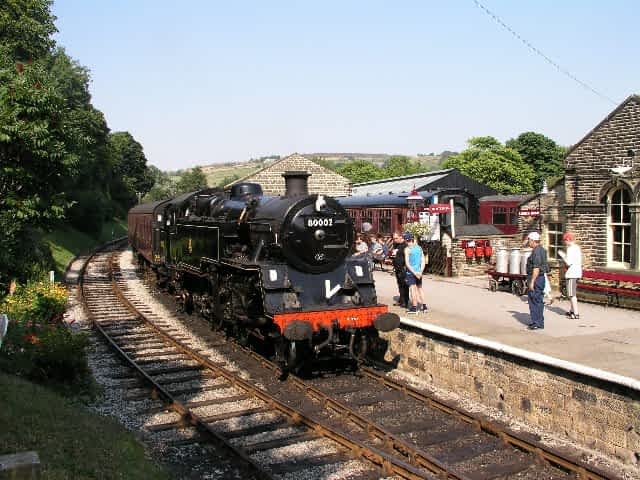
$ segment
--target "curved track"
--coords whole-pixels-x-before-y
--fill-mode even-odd
[[[82,288],[88,312],[96,327],[147,387],[146,395],[162,401],[152,408],[155,413],[166,412],[168,418],[149,427],[154,432],[190,429],[179,442],[216,442],[241,461],[254,478],[298,477],[323,478],[331,473],[337,478],[379,478],[388,474],[396,478],[507,479],[616,478],[559,451],[549,449],[533,438],[469,414],[370,368],[363,368],[355,375],[330,375],[305,381],[293,376],[279,382],[277,367],[257,354],[228,340],[220,333],[208,332],[208,344],[224,355],[225,361],[214,361],[196,350],[164,321],[148,315],[143,302],[127,289],[126,281],[120,277],[117,255],[102,252],[90,261]],[[287,458],[286,448],[295,445],[313,445],[302,456]],[[242,374],[226,368],[232,364],[241,366]],[[186,386],[186,379],[197,380],[196,385]]]

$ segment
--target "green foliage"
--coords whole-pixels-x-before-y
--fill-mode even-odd
[[[59,284],[51,284],[43,282],[38,282],[19,287],[15,294],[5,298],[0,309],[8,314],[10,321],[7,334],[0,349],[0,369],[10,373],[21,375],[34,380],[45,382],[68,383],[85,380],[89,373],[85,349],[88,343],[85,334],[73,335],[62,322],[62,315],[67,299],[66,289]]]
[[[53,0],[3,0],[0,10],[0,44],[6,47],[5,54],[10,58],[18,60],[27,60],[40,58],[53,48],[54,42],[51,37],[57,30],[54,24],[56,17],[51,14],[50,9]]]
[[[531,193],[533,188],[534,173],[532,167],[525,163],[517,151],[503,145],[493,137],[474,137],[468,140],[469,147],[459,154],[448,157],[443,166],[447,168],[455,168],[464,174],[504,194],[514,194]]]
[[[336,169],[337,173],[346,177],[354,183],[358,183],[376,180],[385,178],[383,171],[371,162],[364,160],[353,160]]]
[[[382,171],[383,178],[389,178],[409,175],[421,172],[420,171],[420,164],[416,164],[410,157],[395,155],[397,156],[392,156],[386,161]]]
[[[431,232],[431,225],[425,224],[418,222],[411,222],[403,225],[403,231],[412,233],[416,239],[420,239],[423,237],[427,237]]]
[[[240,178],[241,178],[239,174],[235,174],[227,176],[226,176],[221,179],[216,186],[222,188],[227,185],[234,182]]]
[[[175,196],[176,190],[175,183],[167,172],[162,171],[153,165],[148,165],[148,172],[151,179],[153,179],[153,186],[142,199],[143,202],[149,202],[167,199]]]
[[[69,202],[60,188],[63,178],[73,175],[79,158],[71,153],[70,145],[81,144],[90,140],[70,125],[63,98],[55,88],[54,82],[40,60],[18,68],[6,57],[0,56],[0,229],[4,233],[0,238],[0,291],[5,289],[10,278],[15,277],[24,281],[34,262],[41,262],[46,258],[39,254],[37,229],[48,227],[62,217]]]
[[[533,189],[539,192],[545,180],[549,185],[555,179],[559,178],[563,173],[563,159],[566,155],[567,149],[559,145],[551,139],[541,134],[533,132],[526,132],[521,134],[516,139],[511,139],[506,142],[506,146],[517,151],[526,163],[532,167],[535,173]]]
[[[181,176],[176,185],[176,193],[186,193],[202,189],[207,187],[207,179],[200,167],[196,167],[187,171]]]
[[[113,171],[118,182],[113,191],[113,196],[126,211],[137,202],[138,197],[141,197],[149,191],[154,184],[154,179],[146,164],[146,159],[141,144],[137,142],[129,132],[116,132],[109,135],[108,142],[111,154]]]

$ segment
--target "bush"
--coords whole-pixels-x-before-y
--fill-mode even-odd
[[[0,306],[0,311],[7,313],[10,320],[7,334],[0,349],[0,369],[38,381],[70,383],[85,379],[89,371],[85,349],[88,342],[85,334],[72,334],[62,321],[62,317],[67,299],[67,293],[64,287],[59,284],[51,284],[44,282],[37,282],[18,287],[14,295],[6,297]]]

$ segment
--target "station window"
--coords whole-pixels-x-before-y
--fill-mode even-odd
[[[631,216],[630,212],[631,194],[626,188],[620,188],[609,192],[608,201],[609,242],[611,247],[609,251],[609,263],[614,266],[629,267],[630,263],[631,243]]]
[[[558,259],[558,251],[563,248],[563,223],[550,223],[547,225],[548,239],[548,259]]]

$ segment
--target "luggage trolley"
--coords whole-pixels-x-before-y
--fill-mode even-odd
[[[527,276],[523,274],[519,274],[504,272],[498,272],[494,269],[489,269],[487,272],[489,276],[489,290],[495,292],[500,288],[512,292],[513,294],[521,296],[526,294],[528,290],[526,279]]]

